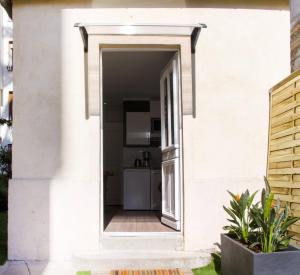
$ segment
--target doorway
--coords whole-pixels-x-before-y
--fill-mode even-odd
[[[103,232],[177,232],[181,230],[181,132],[180,65],[178,52],[173,50],[119,49],[106,49],[101,51],[103,101],[102,99],[103,151]]]

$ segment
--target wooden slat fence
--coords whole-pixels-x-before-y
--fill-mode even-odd
[[[267,175],[272,191],[276,197],[281,199],[282,204],[288,203],[291,210],[292,215],[300,216],[300,69],[270,90],[270,110],[269,133],[269,139]],[[298,245],[300,245],[300,221],[291,227],[290,231],[295,234],[294,241]]]

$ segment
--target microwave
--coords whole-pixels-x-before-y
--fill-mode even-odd
[[[151,121],[151,134],[159,134],[160,136],[161,130],[161,119],[159,118],[152,118]]]

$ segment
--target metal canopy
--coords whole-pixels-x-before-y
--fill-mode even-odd
[[[88,36],[91,35],[107,34],[120,35],[176,35],[191,36],[191,51],[193,55],[195,52],[197,41],[202,28],[208,28],[205,24],[201,23],[197,24],[176,24],[172,25],[168,24],[151,24],[129,25],[107,24],[102,24],[98,23],[94,24],[89,24],[77,23],[73,26],[79,28],[83,41],[84,47],[84,51],[88,53]]]
[[[0,0],[0,5],[5,9],[7,13],[11,20],[12,18],[12,0]]]
[[[196,70],[195,61],[196,57],[195,55],[197,42],[202,28],[207,28],[206,25],[201,23],[197,24],[186,25],[182,24],[176,24],[172,25],[168,24],[153,24],[131,25],[105,24],[89,24],[77,23],[73,26],[79,28],[83,40],[84,48],[84,52],[87,53],[89,49],[88,41],[89,36],[96,35],[130,35],[134,36],[143,35],[168,36],[183,36],[190,37],[191,41],[192,75],[192,93],[193,103],[192,112],[194,117],[196,117]]]

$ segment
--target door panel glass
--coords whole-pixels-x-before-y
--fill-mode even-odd
[[[163,172],[164,180],[163,185],[164,183],[163,190],[163,195],[162,193],[164,199],[163,202],[163,211],[168,213],[170,210],[170,204],[169,187],[169,169],[168,165],[163,165]]]
[[[173,91],[174,93],[173,84],[173,71],[171,71],[169,75],[170,91],[170,112],[171,118],[170,116],[171,128],[171,144],[169,145],[173,145],[174,143],[174,96]]]
[[[174,161],[163,163],[162,167],[163,171],[163,193],[162,195],[164,199],[163,202],[163,211],[171,217],[175,217],[176,208],[175,199],[176,194],[175,193],[176,189],[175,188],[176,183],[175,180],[176,180],[175,175],[175,159]]]
[[[168,139],[169,141],[168,121],[168,87],[167,78],[165,78],[164,83],[164,117],[165,139],[165,146],[166,148],[169,144]]]
[[[170,167],[169,171],[170,175],[169,179],[170,197],[171,198],[170,203],[170,211],[173,217],[175,214],[175,179],[174,162],[173,164],[168,167]]]

